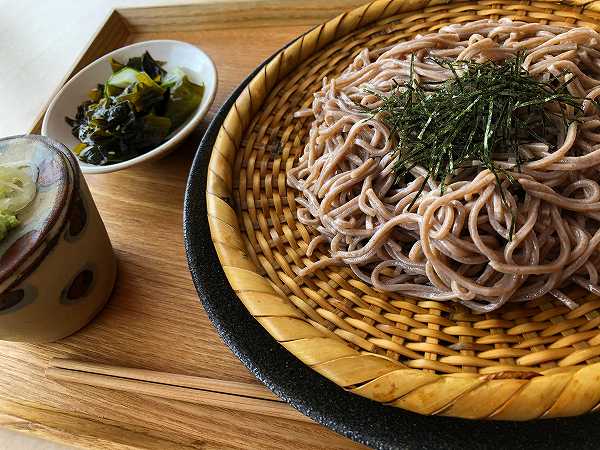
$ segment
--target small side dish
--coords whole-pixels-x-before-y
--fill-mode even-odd
[[[70,78],[51,101],[42,121],[41,134],[66,145],[73,153],[83,173],[96,174],[115,172],[164,157],[178,147],[199,125],[208,112],[217,90],[218,78],[215,65],[209,56],[197,46],[189,43],[175,40],[162,39],[138,42],[115,50],[104,55],[82,69]],[[145,74],[162,89],[169,89],[170,99],[174,100],[176,88],[183,95],[190,84],[184,83],[183,74],[191,84],[203,87],[200,101],[191,112],[184,111],[185,120],[178,125],[171,124],[171,131],[162,139],[155,139],[159,143],[137,151],[129,151],[127,156],[107,155],[105,164],[87,162],[73,152],[82,142],[79,138],[79,131],[74,137],[72,127],[65,120],[65,116],[76,120],[77,109],[84,102],[98,103],[102,98],[89,98],[90,90],[101,85],[103,97],[105,84],[116,74],[112,70],[123,70],[132,59],[132,69]],[[166,72],[158,83],[153,78],[157,73],[148,75],[145,71],[150,69],[146,60],[146,70],[142,67],[144,63],[143,56],[147,51],[154,61],[164,61],[164,65],[158,64],[161,69]],[[179,112],[175,115],[171,110],[176,117],[172,120],[177,123],[181,120]],[[139,113],[135,115],[139,123],[144,116]],[[161,117],[165,116],[154,111],[154,116]],[[125,151],[120,146],[115,153]],[[118,79],[112,79],[112,83],[119,84]],[[177,86],[176,80],[181,80],[181,86]],[[78,148],[81,154],[83,148]],[[92,157],[92,151],[87,156]]]
[[[0,243],[4,240],[10,231],[19,225],[18,213],[28,206],[36,195],[36,184],[32,169],[28,165],[21,163],[14,164],[4,164],[0,165]]]
[[[147,50],[142,56],[130,58],[124,63],[112,58],[110,60],[112,74],[104,83],[89,92],[90,99],[80,104],[74,118],[64,117],[71,129],[73,134],[80,142],[73,150],[80,160],[92,165],[109,165],[129,160],[147,152],[165,141],[168,135],[181,126],[199,106],[204,94],[204,85],[191,82],[185,72],[178,67],[168,72],[163,68],[165,62],[156,61]]]

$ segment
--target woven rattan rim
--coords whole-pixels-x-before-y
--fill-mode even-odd
[[[285,171],[291,168],[303,146],[310,121],[292,118],[292,112],[310,104],[312,93],[320,86],[321,78],[343,70],[362,46],[377,47],[453,23],[480,19],[506,17],[521,20],[600,29],[600,1],[469,1],[379,0],[339,16],[297,39],[273,58],[243,91],[224,121],[214,145],[207,180],[207,206],[212,240],[229,282],[250,313],[281,344],[304,363],[338,385],[367,398],[423,414],[435,414],[476,419],[521,420],[579,415],[596,409],[600,403],[600,299],[581,295],[579,308],[572,311],[545,298],[483,316],[475,315],[454,304],[425,301],[378,293],[343,268],[325,269],[309,280],[298,279],[295,274],[310,261],[305,255],[310,233],[295,220],[295,193],[285,185]]]

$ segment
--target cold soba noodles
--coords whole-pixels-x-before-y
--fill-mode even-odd
[[[491,312],[507,302],[524,302],[549,293],[573,309],[577,304],[567,296],[569,286],[578,285],[598,295],[598,275],[600,232],[600,117],[595,100],[600,92],[600,34],[587,28],[568,29],[547,25],[485,20],[442,28],[437,32],[379,50],[363,49],[345,72],[335,79],[324,79],[322,89],[315,94],[311,109],[299,111],[296,116],[314,116],[306,147],[286,180],[298,192],[298,220],[316,232],[306,251],[309,258],[319,247],[325,255],[298,273],[304,278],[329,265],[348,265],[358,278],[378,289],[426,299],[458,301],[477,312]],[[493,86],[504,83],[509,87],[490,95]],[[534,96],[523,102],[513,96]]]

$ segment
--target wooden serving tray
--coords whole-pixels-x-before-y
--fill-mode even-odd
[[[119,261],[119,275],[115,291],[105,310],[84,330],[57,343],[45,345],[0,343],[0,425],[73,445],[90,448],[308,448],[356,448],[360,446],[318,425],[160,399],[73,384],[60,384],[45,378],[44,372],[51,358],[57,357],[259,384],[219,339],[198,301],[185,259],[182,232],[182,203],[187,173],[202,133],[217,109],[235,86],[265,58],[286,43],[311,27],[359,4],[362,0],[304,0],[301,5],[294,0],[241,1],[237,2],[213,0],[203,4],[146,8],[118,9],[112,12],[64,81],[98,57],[126,44],[153,39],[178,39],[198,45],[212,57],[218,67],[219,83],[216,99],[210,112],[200,128],[174,153],[163,160],[115,173],[85,176],[106,225]],[[34,133],[40,130],[42,112],[31,129]]]

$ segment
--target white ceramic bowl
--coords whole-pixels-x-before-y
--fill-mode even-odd
[[[78,106],[84,101],[89,99],[88,92],[99,84],[103,84],[111,74],[110,57],[125,63],[130,57],[140,56],[147,50],[155,60],[166,61],[164,68],[168,71],[177,67],[181,67],[193,83],[204,83],[205,89],[202,100],[196,111],[176,130],[172,132],[164,143],[142,155],[129,160],[111,165],[102,166],[94,165],[79,161],[83,173],[105,173],[117,171],[147,161],[162,157],[171,151],[194,130],[207,112],[215,96],[217,85],[217,72],[214,64],[208,55],[195,46],[188,43],[172,40],[155,40],[138,43],[118,49],[102,57],[83,69],[67,82],[51,102],[45,115],[42,126],[42,135],[47,136],[64,144],[71,149],[79,142],[71,133],[71,128],[65,121],[65,116],[74,117]]]

